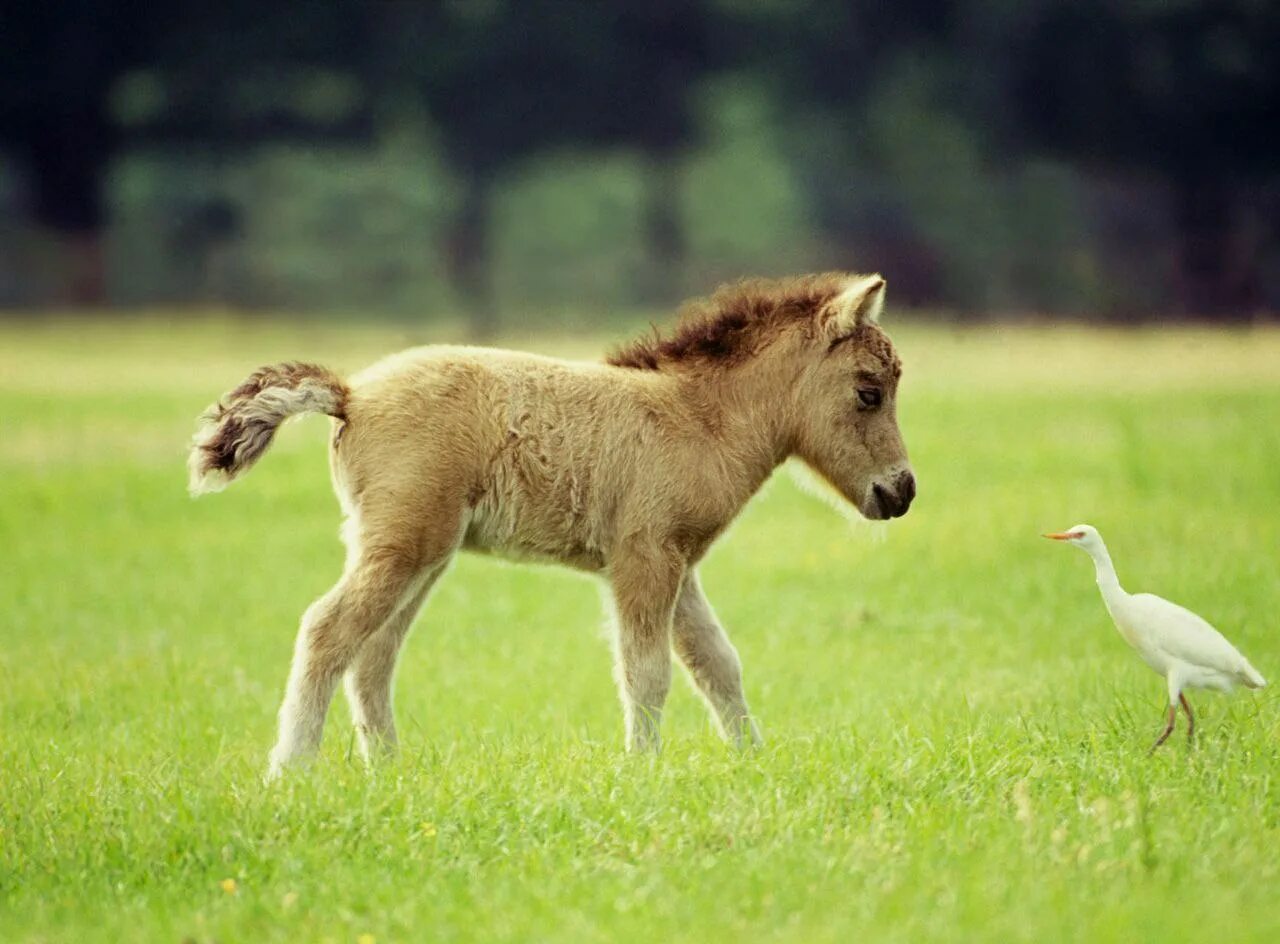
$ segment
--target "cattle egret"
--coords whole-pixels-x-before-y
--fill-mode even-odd
[[[1153,670],[1166,678],[1169,706],[1164,730],[1152,747],[1152,752],[1167,740],[1175,725],[1177,707],[1180,703],[1187,716],[1189,741],[1194,731],[1194,720],[1190,706],[1183,692],[1187,689],[1213,689],[1229,693],[1237,683],[1253,689],[1264,687],[1265,680],[1240,652],[1206,621],[1191,611],[1153,594],[1130,594],[1121,588],[1108,551],[1097,530],[1084,523],[1064,532],[1047,533],[1044,537],[1072,544],[1084,550],[1094,561],[1098,585],[1106,607],[1121,636]]]

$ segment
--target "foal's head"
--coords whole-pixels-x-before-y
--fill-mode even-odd
[[[896,518],[906,513],[917,491],[896,417],[896,398],[902,365],[890,340],[878,325],[886,284],[880,276],[850,277],[843,288],[816,311],[811,328],[799,351],[807,363],[796,386],[794,452],[840,491],[868,519]]]
[[[901,367],[891,342],[878,325],[886,284],[881,277],[830,273],[777,281],[752,281],[724,287],[707,300],[691,304],[673,336],[644,339],[612,355],[611,364],[646,370],[690,371],[704,376],[711,372],[733,372],[756,386],[756,399],[782,410],[779,427],[787,448],[825,478],[867,518],[882,519],[904,515],[915,495],[915,482],[896,420],[896,396]]]

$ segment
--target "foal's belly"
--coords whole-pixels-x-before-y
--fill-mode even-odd
[[[575,534],[573,528],[548,528],[545,522],[522,521],[507,509],[505,514],[496,514],[480,506],[473,510],[461,547],[468,551],[495,556],[512,561],[562,565],[589,572],[599,572],[605,568],[604,550],[588,541],[583,535]]]

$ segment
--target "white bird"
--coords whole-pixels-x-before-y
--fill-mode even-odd
[[[1187,689],[1213,689],[1229,693],[1237,683],[1253,689],[1265,687],[1266,681],[1244,656],[1211,625],[1195,613],[1158,596],[1147,593],[1131,594],[1122,589],[1104,542],[1096,529],[1085,523],[1064,532],[1047,533],[1044,537],[1072,544],[1084,550],[1094,561],[1098,585],[1106,607],[1120,634],[1151,668],[1166,679],[1169,705],[1165,728],[1152,747],[1152,752],[1166,741],[1174,728],[1178,704],[1186,711],[1189,741],[1194,731],[1194,720],[1190,706],[1183,692]]]

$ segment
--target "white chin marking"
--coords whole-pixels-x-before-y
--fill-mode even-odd
[[[843,517],[850,525],[862,530],[869,531],[875,540],[882,541],[886,538],[888,532],[887,521],[874,521],[866,518],[842,495],[828,482],[800,460],[792,458],[785,463],[784,467],[792,479],[801,490],[827,504]]]

